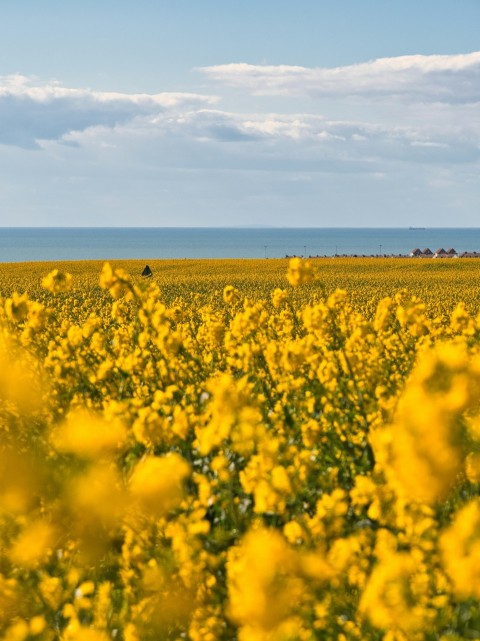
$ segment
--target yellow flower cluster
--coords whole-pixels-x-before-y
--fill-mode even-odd
[[[287,275],[287,280],[293,287],[301,284],[312,282],[314,278],[314,274],[311,263],[298,257],[290,259]]]
[[[476,261],[425,262],[387,259],[286,261],[149,261],[154,277],[142,281],[140,263],[41,265],[0,266],[0,573],[0,641],[145,641],[189,639],[193,641],[350,641],[441,641],[480,638],[480,323]]]
[[[66,292],[70,290],[72,286],[72,276],[70,273],[60,272],[58,269],[54,269],[46,276],[42,280],[42,286],[46,289],[53,293]]]

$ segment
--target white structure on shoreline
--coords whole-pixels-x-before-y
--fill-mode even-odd
[[[411,251],[409,255],[410,257],[427,258],[458,258],[458,254],[455,249],[451,248],[446,251],[444,248],[440,248],[434,253],[428,248],[421,250],[418,248],[416,248]],[[464,252],[463,256],[467,252]]]

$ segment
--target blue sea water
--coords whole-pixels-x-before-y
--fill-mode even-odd
[[[280,258],[289,255],[325,256],[342,255],[405,255],[418,246],[421,250],[428,247],[433,251],[441,247],[447,250],[452,247],[458,252],[467,251],[480,251],[480,228],[429,228],[425,229],[391,228],[0,228],[0,262],[49,261],[63,260],[108,259],[231,258]]]

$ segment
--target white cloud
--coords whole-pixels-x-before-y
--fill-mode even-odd
[[[476,163],[480,157],[480,123],[474,127],[470,124],[464,129],[454,120],[449,124],[443,119],[440,125],[429,123],[403,125],[334,120],[311,114],[242,114],[212,109],[200,109],[175,112],[171,111],[151,117],[138,118],[110,128],[100,126],[69,134],[63,139],[66,143],[83,147],[94,157],[105,158],[114,147],[116,155],[121,154],[126,162],[143,166],[197,169],[216,168],[322,172],[332,173],[373,172],[384,171],[385,167],[396,162],[434,165]],[[55,141],[41,144],[52,153],[56,145]]]
[[[238,113],[212,107],[218,100],[216,96],[186,93],[132,94],[67,88],[55,82],[43,83],[22,76],[0,77],[0,143],[27,148],[40,147],[51,153],[60,144],[72,147],[83,146],[101,159],[112,153],[123,155],[126,163],[143,155],[156,165],[194,168],[211,167],[251,168],[302,171],[379,172],[378,163],[392,161],[431,163],[464,163],[479,161],[480,118],[473,104],[418,105],[410,114],[408,109],[403,110],[401,123],[394,115],[390,120],[365,122],[354,118],[341,120],[310,113]],[[430,59],[430,66],[436,69],[434,61]]]
[[[0,143],[30,148],[37,147],[40,140],[56,140],[73,131],[81,131],[93,126],[113,127],[140,117],[153,116],[170,110],[187,109],[214,104],[219,99],[215,96],[186,93],[130,94],[114,92],[100,92],[87,89],[77,89],[65,87],[55,82],[42,84],[31,78],[19,75],[0,77]]]
[[[310,158],[316,156],[325,159],[363,160],[368,162],[374,159],[400,159],[425,162],[449,161],[454,162],[467,162],[479,159],[480,122],[475,126],[469,122],[463,129],[454,118],[450,124],[443,122],[439,126],[433,121],[429,123],[403,125],[334,120],[311,114],[244,114],[208,109],[194,110],[177,115],[167,114],[156,117],[154,123],[142,121],[142,126],[147,128],[149,135],[156,134],[213,143],[229,143],[240,151],[243,143],[249,143],[246,153],[252,159],[267,153],[272,159],[276,151],[297,157]],[[136,122],[131,125],[136,128],[141,122]]]
[[[467,198],[461,209],[466,222],[478,208],[478,174],[480,150],[480,110],[474,100],[480,101],[480,53],[463,56],[410,56],[333,69],[229,65],[205,69],[209,77],[258,93],[330,97],[321,104],[321,115],[309,100],[297,101],[244,97],[240,103],[232,103],[233,92],[225,92],[224,109],[215,96],[191,93],[134,94],[77,89],[18,75],[0,78],[0,208],[11,224],[35,224],[37,216],[56,224],[99,224],[120,224],[135,217],[135,224],[194,224],[198,215],[204,224],[223,224],[229,219],[267,221],[269,215],[279,224],[292,224],[292,215],[304,224],[320,224],[319,216],[329,214],[323,223],[354,224],[357,211],[370,212],[361,224],[378,223],[384,213],[394,211],[398,222],[406,212],[415,220],[428,208],[437,224],[457,217],[458,196]],[[44,153],[30,153],[30,148],[41,148]],[[347,101],[349,94],[361,99]]]
[[[225,64],[198,69],[209,78],[233,87],[244,89],[256,95],[311,96],[316,98],[342,96],[355,96],[369,98],[402,97],[409,100],[466,103],[480,101],[480,51],[467,54],[445,55],[413,55],[378,59],[369,62],[334,68],[319,67],[315,68],[283,65],[255,65],[244,63]]]

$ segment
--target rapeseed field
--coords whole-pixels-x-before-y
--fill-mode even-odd
[[[343,259],[239,261],[148,261],[154,277],[142,278],[143,261],[0,264],[0,640],[124,641],[176,640],[209,641],[309,641],[314,640],[457,641],[480,637],[480,260]]]

